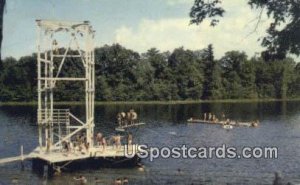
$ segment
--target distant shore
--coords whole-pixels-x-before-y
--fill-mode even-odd
[[[154,105],[156,104],[161,105],[165,105],[186,104],[191,104],[212,103],[243,103],[264,102],[274,102],[295,101],[300,101],[300,98],[295,98],[291,99],[234,99],[214,100],[184,100],[164,101],[95,101],[95,105]],[[17,106],[17,105],[21,106],[30,105],[34,106],[37,105],[37,101],[32,101],[28,102],[0,102],[0,106]],[[55,102],[57,106],[58,105],[82,105],[86,102],[85,101],[81,101],[75,102],[76,101],[71,101],[69,102]]]

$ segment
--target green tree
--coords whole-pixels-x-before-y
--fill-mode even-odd
[[[204,62],[204,76],[203,93],[202,98],[205,99],[218,99],[222,98],[222,90],[221,73],[220,66],[218,62],[214,58],[213,46],[210,44],[207,49],[205,49],[202,55],[202,59]]]
[[[282,61],[275,61],[271,63],[273,71],[272,70],[274,89],[275,87],[275,94],[276,98],[286,99],[289,85],[292,83],[293,72],[295,65],[295,61],[294,63],[293,59],[288,58]]]
[[[127,49],[118,44],[113,44],[115,45],[109,46],[105,45],[104,47],[100,48],[96,48],[95,54],[96,56],[95,62],[95,66],[97,70],[96,73],[97,76],[103,76],[107,79],[106,81],[108,85],[112,90],[112,100],[124,101],[125,100],[136,100],[135,93],[135,85],[137,81],[136,73],[135,72],[140,61],[140,57],[138,53]]]
[[[242,97],[245,98],[258,98],[258,93],[257,95],[255,80],[256,82],[255,69],[255,65],[253,61],[251,59],[250,61],[246,60],[242,65],[241,67],[241,71],[240,76],[242,88]]]
[[[300,1],[296,0],[248,0],[248,3],[252,9],[259,9],[260,11],[258,21],[260,21],[261,14],[265,11],[267,15],[272,21],[272,22],[266,31],[266,35],[261,42],[262,46],[266,47],[266,51],[262,53],[265,59],[267,60],[284,59],[289,52],[298,56],[300,55],[300,40],[298,35],[299,31],[300,23]],[[195,0],[190,12],[191,21],[189,22],[192,24],[198,24],[202,23],[204,19],[210,19],[212,26],[215,26],[219,21],[218,17],[223,17],[225,10],[221,5],[222,0]]]
[[[146,82],[144,85],[145,93],[147,93],[151,96],[147,97],[153,100],[168,100],[172,99],[172,94],[170,81],[171,77],[171,72],[168,66],[168,59],[170,54],[168,53],[162,53],[158,50],[156,48],[152,48],[142,55],[145,60],[144,61],[145,63],[149,65],[148,70],[144,70],[143,74],[147,74],[148,75],[143,77],[146,78]],[[144,75],[140,75],[138,76],[142,76]]]
[[[261,58],[253,58],[252,61],[255,65],[255,78],[256,78],[255,82],[258,95],[259,98],[274,98],[275,96],[275,89],[273,83],[273,78],[272,74],[273,70],[272,71],[271,63],[267,63]]]
[[[292,80],[288,88],[288,94],[287,92],[288,97],[300,97],[300,63],[297,63],[297,64],[293,70],[293,73]]]
[[[242,66],[247,60],[247,56],[244,52],[234,51],[230,51],[225,53],[225,56],[221,58],[221,65],[223,73],[223,82],[226,93],[226,97],[229,98],[242,98],[243,96],[243,89],[241,77],[242,75]]]
[[[1,51],[2,47],[3,33],[3,24],[4,10],[5,8],[6,0],[0,0],[0,70],[1,70],[3,66],[1,65],[3,65],[2,62]]]
[[[95,55],[96,59],[96,100],[107,101],[154,100],[184,100],[191,99],[195,100],[199,99],[256,98],[287,98],[300,97],[299,91],[300,87],[300,65],[295,63],[292,59],[288,58],[283,60],[265,61],[263,58],[253,57],[249,61],[245,52],[237,51],[228,51],[219,61],[214,59],[213,49],[212,45],[203,50],[192,51],[181,48],[175,49],[172,53],[166,52],[161,52],[154,48],[141,55],[133,51],[116,44],[111,46],[105,46],[96,49]],[[11,57],[4,59],[2,72],[0,74],[0,101],[29,101],[36,100],[36,68],[37,58],[35,53],[34,55],[22,57],[18,60]],[[83,82],[58,82],[55,91],[55,100],[60,101],[75,101],[84,100],[84,93]],[[77,59],[67,59],[59,77],[70,77],[79,76],[84,74],[83,66],[81,61]],[[54,71],[56,75],[58,69],[59,61],[55,60]],[[61,53],[65,50],[61,48]],[[202,96],[206,93],[206,97]]]
[[[197,58],[192,51],[188,50],[184,50],[183,48],[178,48],[173,51],[173,52],[169,58],[169,65],[172,75],[170,80],[171,80],[173,84],[177,84],[178,94],[178,98],[185,100],[186,99],[201,99],[201,98],[203,91],[203,72],[201,67]]]

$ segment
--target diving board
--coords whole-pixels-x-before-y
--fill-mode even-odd
[[[122,131],[120,132],[125,131],[125,129],[128,129],[134,127],[145,125],[145,123],[141,122],[142,123],[137,123],[125,125],[123,126],[119,126],[114,129],[117,131]]]

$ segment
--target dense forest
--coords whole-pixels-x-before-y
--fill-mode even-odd
[[[161,52],[154,48],[150,49],[146,53],[140,54],[132,50],[125,48],[118,44],[110,46],[106,45],[95,49],[96,83],[96,100],[101,101],[136,101],[159,100],[203,100],[226,99],[245,99],[278,98],[283,99],[300,97],[300,63],[296,63],[293,59],[289,58],[278,60],[266,61],[262,58],[256,56],[249,58],[244,51],[228,51],[219,59],[215,59],[213,46],[211,45],[204,49],[195,51],[188,50],[181,47],[176,49],[172,52]],[[0,101],[35,101],[37,98],[36,81],[37,76],[36,71],[37,64],[36,53],[31,56],[26,56],[22,57],[18,60],[10,57],[3,60],[0,76]],[[83,93],[85,88],[81,82],[61,82],[59,90],[55,94],[55,99],[59,101],[75,101],[84,99]],[[75,60],[67,60],[62,72],[62,76],[71,76],[83,74],[81,63]]]

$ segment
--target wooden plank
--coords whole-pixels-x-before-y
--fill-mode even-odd
[[[40,80],[44,80],[51,81],[51,80],[55,81],[59,80],[60,81],[85,81],[88,79],[84,78],[80,78],[76,77],[78,78],[73,77],[75,78],[65,77],[52,78],[50,77],[41,77],[37,79]]]
[[[4,164],[18,161],[22,161],[22,159],[25,160],[31,157],[29,155],[25,155],[23,156],[10,157],[6,158],[0,159],[0,165]]]

